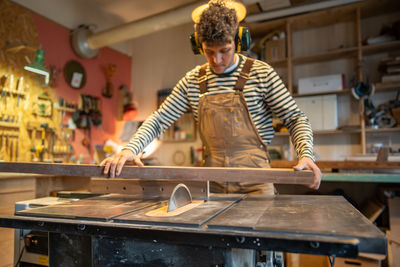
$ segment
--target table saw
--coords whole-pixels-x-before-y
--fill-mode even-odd
[[[254,194],[210,194],[207,189],[207,180],[226,181],[245,181],[259,182],[263,176],[266,182],[300,183],[312,184],[312,172],[286,170],[268,170],[237,168],[215,168],[125,167],[120,178],[131,185],[136,184],[135,190],[126,194],[107,192],[101,195],[80,200],[19,211],[12,216],[0,215],[0,226],[21,229],[29,229],[49,232],[49,266],[233,266],[232,256],[237,249],[266,250],[323,255],[334,257],[356,257],[361,253],[387,255],[387,238],[382,232],[341,196],[301,195],[284,195],[266,196]],[[28,172],[77,176],[86,174],[93,177],[104,177],[100,167],[85,165],[17,163],[4,163],[0,164],[0,172]],[[179,191],[186,186],[191,197],[190,202],[180,205],[179,195],[173,195],[173,191]],[[168,212],[167,208],[171,203],[174,198],[177,205],[174,210]],[[113,180],[105,178],[109,189]],[[187,186],[179,184],[183,181]],[[156,182],[149,181],[156,178]]]

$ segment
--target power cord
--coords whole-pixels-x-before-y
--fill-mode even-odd
[[[18,267],[20,263],[22,257],[25,250],[25,246],[24,246],[21,251],[17,262],[16,263],[14,267]]]

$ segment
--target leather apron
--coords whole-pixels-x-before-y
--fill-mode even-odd
[[[270,168],[267,147],[263,142],[253,122],[246,103],[243,93],[244,86],[249,76],[249,73],[254,60],[249,57],[245,63],[234,88],[235,92],[212,94],[207,93],[206,65],[201,66],[199,79],[200,85],[199,112],[199,130],[203,145],[203,166],[214,167],[235,167],[266,168]],[[274,187],[272,183],[260,184],[245,182],[225,182],[221,183],[217,182],[210,182],[210,192],[215,193],[245,193],[256,192],[268,195],[274,195]]]

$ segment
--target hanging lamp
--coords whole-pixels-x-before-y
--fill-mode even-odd
[[[50,76],[49,72],[46,68],[43,63],[44,59],[44,50],[40,49],[39,48],[36,52],[35,61],[31,64],[25,66],[24,69],[31,72],[41,75],[45,76],[45,84],[48,85]]]

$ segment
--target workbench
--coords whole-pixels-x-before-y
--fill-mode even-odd
[[[232,266],[232,253],[237,249],[269,250],[353,258],[362,253],[380,254],[386,255],[387,246],[386,235],[382,232],[341,196],[282,195],[268,196],[241,194],[222,195],[216,194],[200,194],[205,191],[200,186],[194,199],[205,202],[176,216],[158,217],[148,217],[148,212],[166,204],[168,192],[157,194],[109,194],[58,205],[41,207],[18,212],[14,215],[0,215],[0,227],[27,229],[49,232],[49,260],[50,266],[145,266]],[[51,173],[46,168],[45,174],[54,174],[57,170],[66,176],[63,167],[73,176],[75,168],[85,168],[88,174],[95,177],[104,177],[97,166],[76,166],[51,165]],[[145,191],[144,173],[137,173],[138,167],[125,167],[120,180],[127,179],[135,174],[142,177],[136,183]],[[179,170],[159,168],[159,172],[173,176],[167,183],[176,184],[182,177],[178,175]],[[0,163],[0,171],[15,171],[16,165],[8,165]],[[237,171],[232,171],[230,177],[224,179],[242,179]],[[203,182],[203,178],[197,175],[188,175],[193,180]],[[38,165],[28,165],[36,173],[41,173]],[[216,169],[214,179],[220,179],[221,170]],[[253,180],[258,180],[258,173],[251,172]],[[309,174],[299,174],[301,180],[307,178]],[[26,173],[28,169],[20,169]],[[275,173],[274,179],[280,175]],[[169,187],[163,187],[167,192]]]

